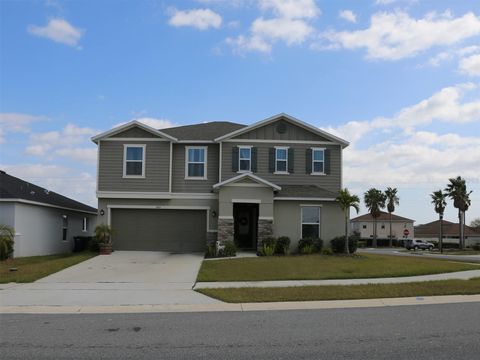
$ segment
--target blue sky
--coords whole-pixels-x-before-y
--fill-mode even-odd
[[[398,186],[401,199],[398,214],[415,219],[420,223],[436,219],[428,194],[445,185],[449,177],[463,175],[472,191],[472,206],[467,215],[467,222],[480,215],[480,3],[474,1],[370,0],[333,1],[295,0],[99,1],[38,1],[0,1],[0,167],[10,173],[95,206],[96,149],[89,139],[92,135],[126,121],[137,119],[158,127],[187,124],[204,121],[225,120],[249,124],[280,112],[285,112],[349,140],[352,145],[345,150],[344,184],[361,196],[370,187]],[[456,220],[456,212],[449,203],[446,219]]]

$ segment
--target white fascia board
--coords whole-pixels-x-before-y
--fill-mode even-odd
[[[218,199],[218,194],[208,193],[180,193],[158,192],[133,192],[111,191],[97,191],[97,198],[113,198],[136,199]]]
[[[251,178],[251,179],[274,189],[278,191],[281,190],[281,187],[273,183],[259,177],[251,173],[242,173],[242,174],[218,183],[213,185],[214,190],[215,189],[235,182],[241,180],[246,177]]]
[[[7,198],[3,199],[4,198],[0,199],[0,202],[16,202],[25,204],[41,206],[55,208],[72,211],[77,212],[85,213],[95,215],[97,215],[97,212],[93,212],[84,210],[77,209],[66,207],[59,206],[46,203],[39,202],[23,199],[13,199]]]
[[[99,134],[90,139],[95,143],[102,139],[109,137],[126,130],[135,126],[136,126],[146,131],[158,136],[166,138],[177,143],[177,139],[163,132],[153,128],[140,122],[136,120],[132,120],[132,121],[109,130]]]
[[[344,147],[348,146],[349,142],[333,135],[311,125],[289,115],[285,113],[278,114],[245,127],[224,135],[215,139],[215,141],[222,141],[249,131],[277,120],[280,118],[284,118],[302,127],[319,135],[327,138],[335,142],[340,143]]]

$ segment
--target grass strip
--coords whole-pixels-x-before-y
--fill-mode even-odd
[[[381,298],[412,297],[425,296],[454,295],[465,295],[480,294],[480,278],[468,280],[446,280],[423,282],[392,284],[340,285],[316,286],[285,287],[277,288],[232,288],[222,289],[218,288],[210,289],[197,289],[196,291],[213,298],[229,303],[270,302],[302,301],[368,299]]]
[[[83,252],[79,253],[75,253],[54,255],[25,257],[4,260],[0,262],[0,283],[7,283],[11,282],[24,283],[32,282],[56,272],[89,259],[97,255],[96,253],[88,252]],[[16,268],[18,271],[10,271],[11,268]]]

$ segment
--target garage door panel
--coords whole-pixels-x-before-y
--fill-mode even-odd
[[[185,252],[200,251],[204,251],[206,242],[206,212],[198,210],[136,209],[112,209],[112,227],[114,230],[113,240],[115,249],[120,250]]]

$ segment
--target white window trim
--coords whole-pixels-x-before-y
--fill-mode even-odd
[[[287,175],[289,174],[288,169],[288,153],[289,147],[283,146],[275,146],[275,170],[274,174]],[[277,160],[277,151],[279,150],[286,150],[286,159],[284,160]],[[286,163],[286,171],[278,171],[277,168],[277,162],[280,161],[285,161]]]
[[[87,217],[83,217],[82,222],[82,232],[88,232],[88,219]]]
[[[124,144],[124,151],[123,172],[123,178],[145,178],[145,174],[146,162],[145,163],[146,155],[146,144]],[[127,149],[131,147],[133,148],[140,147],[143,149],[142,152],[142,160],[127,160],[130,162],[141,162],[142,164],[142,175],[127,175],[126,173],[127,153]]]
[[[322,205],[309,204],[307,205],[300,205],[300,238],[303,239],[303,225],[318,225],[318,228],[319,238],[321,238],[321,211]],[[303,209],[307,207],[316,207],[318,208],[319,222],[317,223],[304,223],[303,220]]]
[[[207,180],[207,173],[208,153],[208,146],[185,146],[185,180]],[[188,157],[188,153],[189,149],[203,149],[204,151],[204,175],[203,177],[197,176],[188,176],[188,163],[189,165]],[[194,163],[202,163],[200,162],[191,162]]]
[[[312,158],[311,169],[312,167],[311,175],[318,175],[322,176],[326,175],[325,170],[325,148],[313,147],[311,148],[312,152]],[[314,169],[315,169],[314,164],[316,162],[322,162],[323,164],[323,172],[315,172]],[[317,151],[322,151],[323,153],[323,161],[315,160],[314,159],[314,152]]]
[[[64,242],[68,241],[68,224],[69,226],[68,219],[68,215],[63,214],[62,217],[62,241]],[[63,237],[63,232],[65,229],[65,240]],[[66,221],[66,225],[65,227],[65,223]]]
[[[239,151],[238,162],[238,169],[237,173],[251,173],[252,165],[252,146],[250,145],[241,145],[243,146],[238,146]],[[242,160],[247,160],[246,158],[242,159],[240,153],[241,155],[241,149],[248,149],[250,150],[249,165],[249,169],[247,170],[241,170],[241,165],[240,167],[241,161]]]

